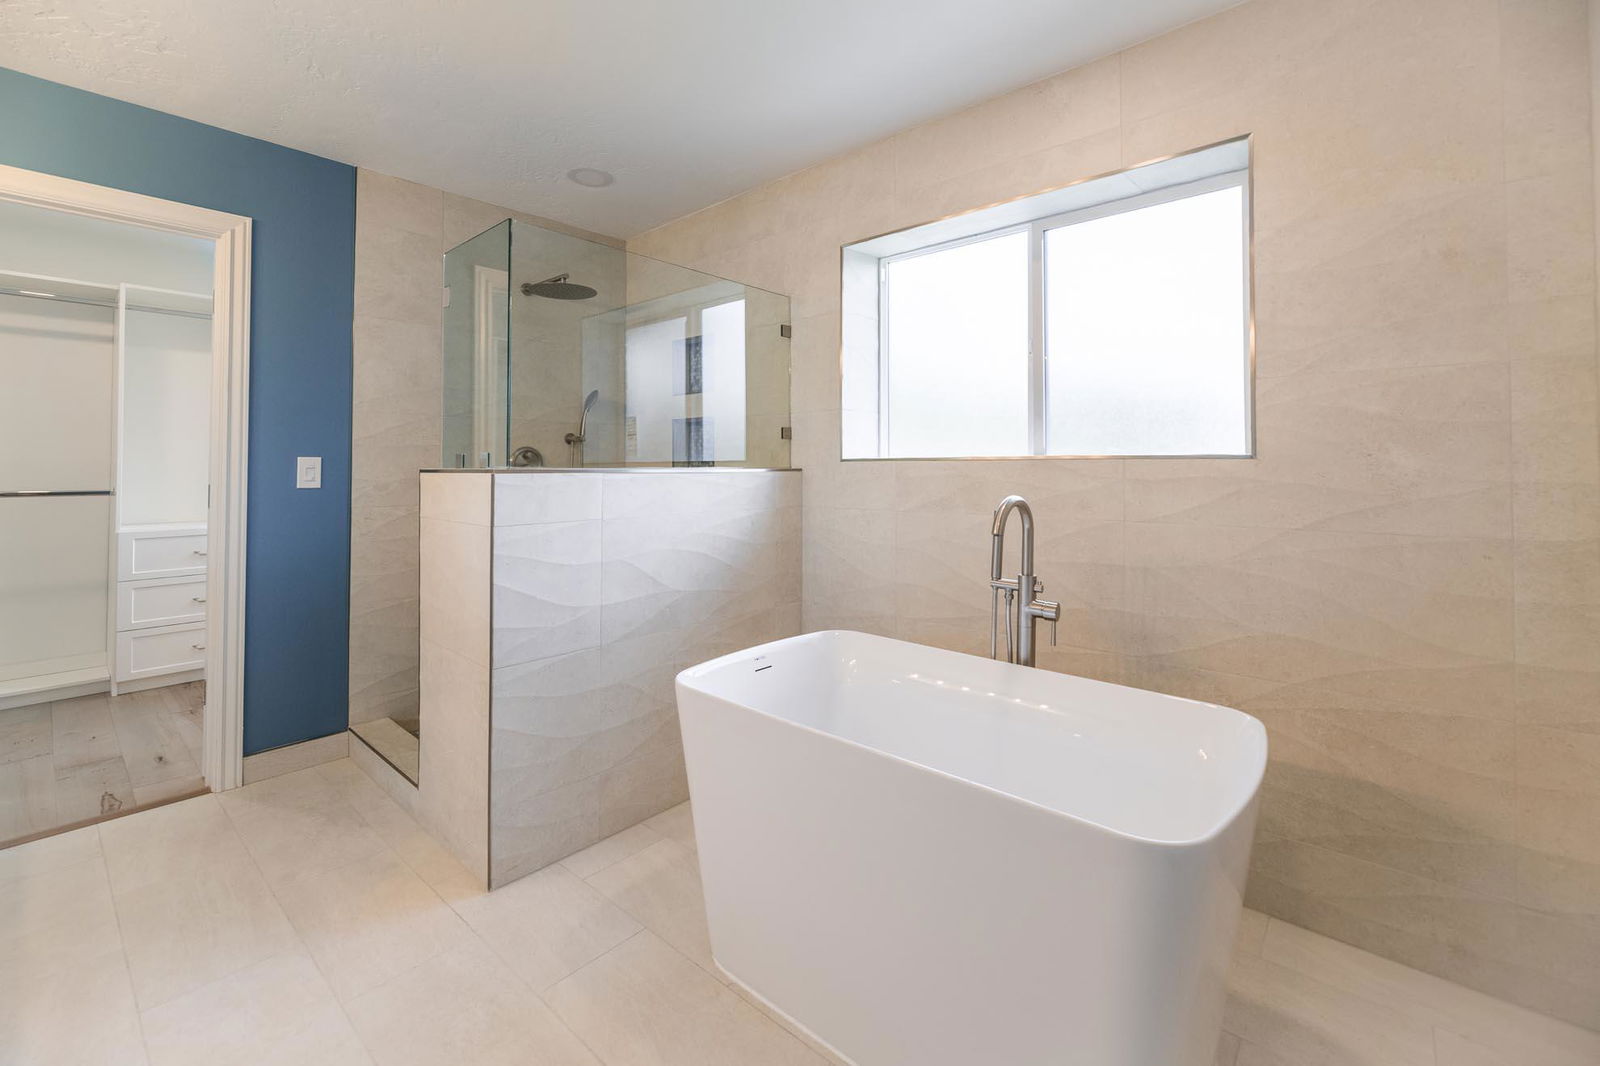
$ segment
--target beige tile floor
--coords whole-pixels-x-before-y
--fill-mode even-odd
[[[115,696],[101,694],[0,710],[0,842],[169,799],[204,787],[199,765],[204,681]]]
[[[117,1064],[468,1066],[815,1066],[826,1061],[715,976],[710,966],[689,811],[679,807],[490,895],[347,759],[223,793],[192,799],[0,852],[0,1065]],[[1215,1061],[1224,1066],[1591,1066],[1600,1063],[1600,1036],[1553,1021],[1257,914],[1248,912],[1238,942],[1225,1034]]]

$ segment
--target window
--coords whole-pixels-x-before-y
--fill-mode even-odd
[[[1009,232],[884,261],[882,272],[882,293],[886,414],[882,430],[889,455],[1021,455],[1028,450],[1029,354],[1028,315],[1029,244],[1027,232]]]
[[[1252,451],[1249,322],[1247,147],[1242,141],[846,247],[844,251],[843,451],[844,459],[1035,456],[1248,456]]]

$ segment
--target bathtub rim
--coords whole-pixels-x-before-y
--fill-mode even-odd
[[[768,649],[808,637],[863,636],[956,655],[968,654],[856,630],[826,629],[781,638],[722,655],[679,671],[673,680],[680,718],[683,713],[681,696],[684,689],[730,708],[753,713],[796,729],[908,766],[1037,810],[1079,826],[1128,842],[1171,850],[1203,848],[1216,842],[1256,806],[1268,763],[1269,739],[1264,726],[1257,718],[1235,708],[1200,700],[1118,685],[1057,671],[1047,671],[1097,684],[1149,693],[1163,698],[1210,707],[1244,718],[1257,741],[1254,764],[1249,775],[1249,786],[1240,799],[1203,834],[1177,839],[1164,839],[1126,831],[1036,801],[984,782],[976,781],[918,761],[714,693],[697,684],[699,677]]]

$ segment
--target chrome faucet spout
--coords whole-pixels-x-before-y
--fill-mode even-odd
[[[996,507],[991,528],[991,657],[998,657],[1000,601],[1004,598],[1006,646],[1006,661],[1028,666],[1035,666],[1035,630],[1038,619],[1046,619],[1052,623],[1052,645],[1055,641],[1055,627],[1060,615],[1060,603],[1037,598],[1045,589],[1035,575],[1034,532],[1032,511],[1026,500],[1018,495],[1009,495]],[[1002,578],[1005,531],[1013,510],[1019,514],[1022,528],[1022,542],[1020,552],[1020,571],[1015,579]]]
[[[1001,579],[1005,531],[1011,514],[1014,510],[1020,515],[1022,527],[1022,546],[1021,567],[1024,572],[1032,573],[1034,552],[1033,518],[1031,507],[1021,495],[1009,495],[1001,501],[994,513],[992,525],[992,556],[991,579],[996,580]]]

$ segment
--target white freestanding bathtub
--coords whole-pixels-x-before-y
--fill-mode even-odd
[[[1219,1034],[1226,973],[1239,912],[1267,743],[1259,721],[1227,708],[852,632],[819,632],[760,646],[688,669],[677,677],[677,692],[714,958],[728,975],[847,1061],[868,1066],[1210,1066]]]

